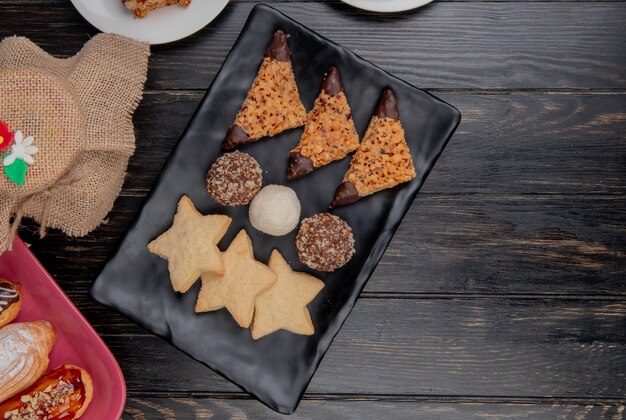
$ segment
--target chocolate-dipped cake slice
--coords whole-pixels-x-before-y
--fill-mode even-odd
[[[382,93],[362,142],[351,160],[349,169],[345,175],[342,183],[337,189],[333,200],[331,204],[331,208],[353,203],[363,197],[411,180],[416,176],[415,169],[399,118],[397,99],[392,90],[388,89]]]
[[[299,178],[315,169],[326,165],[333,161],[342,159],[349,153],[357,149],[359,144],[359,138],[352,118],[350,109],[341,82],[338,70],[331,66],[326,73],[319,95],[316,100],[313,108],[307,116],[306,124],[300,142],[289,154],[290,160],[287,173],[287,179]]]
[[[223,142],[223,147],[229,151],[243,144],[255,141],[261,138],[275,135],[289,129],[302,126],[306,119],[306,111],[300,99],[290,60],[290,52],[287,41],[287,35],[281,30],[277,30],[274,34],[265,54],[262,64],[242,106],[236,116],[234,123],[229,129]]]

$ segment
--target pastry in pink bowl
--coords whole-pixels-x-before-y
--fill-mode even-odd
[[[124,407],[126,395],[125,382],[121,371],[115,359],[102,340],[20,239],[16,237],[11,251],[4,252],[0,257],[0,419],[46,418],[51,419],[87,419],[120,418]]]

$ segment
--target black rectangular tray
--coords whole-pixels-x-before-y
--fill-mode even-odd
[[[460,113],[450,105],[400,80],[266,5],[257,5],[252,11],[238,39],[195,113],[172,155],[159,176],[147,200],[114,255],[93,284],[91,294],[94,299],[120,312],[232,381],[273,409],[283,413],[293,412],[331,342],[344,322],[420,188],[460,121]],[[364,134],[380,93],[386,88],[393,88],[398,98],[400,115],[417,172],[416,178],[409,183],[378,193],[332,212],[347,221],[353,230],[356,242],[356,254],[346,266],[326,275],[309,270],[299,262],[294,246],[295,232],[282,237],[272,237],[255,230],[249,223],[247,206],[238,208],[224,207],[214,202],[207,193],[204,178],[211,165],[222,152],[220,145],[257,72],[267,45],[274,31],[280,28],[288,34],[293,68],[303,103],[309,111],[319,91],[324,74],[330,64],[338,67],[359,136]],[[229,215],[234,219],[220,246],[223,251],[242,227],[252,238],[256,259],[266,263],[273,248],[277,248],[297,271],[307,271],[323,280],[326,286],[309,306],[315,329],[315,335],[305,336],[279,331],[256,341],[251,338],[249,330],[240,328],[225,310],[200,314],[193,312],[200,281],[184,295],[174,293],[169,278],[166,261],[147,251],[147,243],[170,227],[179,199],[184,194],[188,195],[203,214],[216,213]],[[295,181],[286,181],[288,153],[297,143],[302,132],[301,127],[241,148],[257,159],[264,171],[264,185],[283,184],[293,188],[301,201],[303,218],[326,210],[349,164],[349,158],[331,164]]]

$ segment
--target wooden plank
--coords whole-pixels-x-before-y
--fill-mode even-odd
[[[476,3],[436,3],[398,18],[394,15],[382,15],[360,11],[341,4],[308,3],[275,3],[277,8],[324,35],[409,82],[426,88],[569,88],[622,89],[626,87],[626,53],[622,42],[626,37],[626,10],[618,3],[603,2],[585,3],[518,3],[498,2]],[[148,83],[149,88],[204,89],[208,86],[235,40],[253,4],[234,2],[216,20],[195,35],[174,44],[154,47]],[[43,8],[37,5],[9,5],[1,7],[5,24],[0,30],[0,37],[15,34],[28,36],[47,50],[62,57],[74,54],[96,31],[82,19],[68,2]]]
[[[465,116],[462,124],[430,176],[367,288],[371,292],[456,293],[567,293],[575,294],[624,292],[623,234],[624,220],[621,197],[626,186],[625,95],[535,94],[491,95],[447,94],[444,98],[460,107]],[[36,245],[33,249],[52,273],[63,283],[90,282],[111,253],[142,202],[145,194],[169,155],[201,96],[199,92],[150,92],[135,115],[138,142],[124,190],[109,218],[111,222],[85,238],[68,239],[54,231],[42,242],[27,234]],[[584,193],[605,194],[605,197],[515,196],[510,193],[575,194]],[[469,196],[477,193],[494,193],[507,196]],[[434,282],[432,273],[444,273]],[[434,196],[441,193],[451,194],[455,197]],[[85,262],[76,267],[76,257]]]
[[[366,288],[367,292],[382,292],[395,291],[421,293],[449,293],[586,294],[626,294],[626,241],[624,237],[626,218],[622,210],[626,205],[622,200],[590,200],[583,198],[562,198],[555,201],[550,198],[528,198],[524,197],[494,198],[480,196],[468,198],[432,198],[425,196],[418,197],[397,233]]]
[[[463,117],[461,124],[425,184],[423,192],[452,193],[508,193],[581,194],[585,193],[604,194],[623,194],[626,190],[626,95],[546,94],[518,93],[498,95],[469,95],[441,93],[440,97],[458,107]]]
[[[402,226],[353,314],[317,375],[295,418],[466,418],[507,417],[624,418],[624,404],[602,399],[622,400],[624,393],[624,315],[626,311],[623,300],[494,299],[475,294],[624,294],[624,217],[622,213],[625,174],[625,105],[623,95],[604,95],[604,89],[624,89],[624,9],[612,4],[489,4],[475,5],[435,4],[413,13],[382,18],[330,0],[327,4],[288,4],[285,0],[276,6],[415,84],[442,89],[599,89],[603,95],[480,95],[438,92],[462,110],[465,120]],[[124,417],[165,418],[229,417],[278,418],[277,414],[244,396],[236,387],[122,317],[87,299],[86,287],[109,256],[186,123],[200,96],[199,92],[161,93],[136,114],[141,151],[131,165],[131,177],[108,225],[86,238],[71,241],[56,232],[33,247],[112,347],[127,374],[130,396]],[[148,87],[204,89],[209,84],[241,27],[251,4],[233,4],[214,24],[182,43],[154,48]],[[6,23],[0,37],[16,33],[30,36],[64,56],[72,54],[95,32],[65,1],[11,0],[0,5]],[[419,295],[469,293],[474,299],[416,299]],[[393,32],[372,38],[382,23]],[[526,403],[504,403],[518,399],[533,400]],[[582,197],[560,194],[603,194]],[[173,124],[159,128],[153,121]],[[178,95],[174,107],[167,101]],[[389,41],[398,47],[388,52]]]
[[[535,93],[489,94],[442,93],[440,97],[459,108],[463,116],[461,124],[424,185],[422,193],[442,193],[465,194],[483,193],[602,194],[626,194],[626,94],[557,94]],[[202,96],[202,92],[192,91],[147,92],[134,118],[137,135],[137,151],[130,164],[130,174],[125,184],[125,191],[144,192],[148,190],[180,137]]]
[[[308,389],[309,393],[439,396],[543,397],[560,398],[622,398],[626,389],[626,303],[610,301],[511,299],[419,299],[362,299],[358,303],[321,364]],[[239,392],[235,386],[155,336],[143,333],[127,334],[127,327],[118,328],[119,334],[102,333],[103,327],[98,327],[125,374],[130,395],[146,391],[175,393],[198,392]]]
[[[538,197],[518,196],[497,197],[487,196],[436,196],[424,194],[415,201],[366,287],[366,294],[395,293],[431,294],[457,294],[470,293],[578,295],[626,294],[626,241],[625,236],[626,216],[622,210],[626,205],[626,199],[619,197],[600,198],[568,196],[562,197],[542,196]],[[24,228],[22,236],[33,243],[32,249],[52,275],[69,293],[83,293],[109,257],[143,201],[143,197],[124,197],[118,199],[115,209],[108,215],[109,223],[84,238],[69,238],[53,230],[41,241]]]
[[[610,419],[623,419],[624,405],[593,402],[586,404],[563,403],[553,404],[503,404],[481,403],[423,403],[400,401],[365,401],[353,400],[331,401],[314,399],[302,401],[296,412],[288,418],[296,420],[315,419],[407,419],[413,418],[444,419],[461,419],[526,418],[536,419],[545,418],[570,418],[580,420],[605,418]],[[274,412],[256,401],[235,399],[169,398],[132,397],[127,400],[125,415],[129,418],[171,418],[175,414],[176,419],[221,418],[246,418],[262,420],[271,419],[284,419],[284,416]]]

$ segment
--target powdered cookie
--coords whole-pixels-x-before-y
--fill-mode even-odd
[[[344,265],[353,257],[355,241],[351,229],[345,221],[340,218],[329,213],[321,213],[305,219],[302,222],[296,238],[296,247],[299,258],[302,263],[313,269],[324,272],[331,272]]]
[[[257,229],[270,235],[277,236],[285,235],[295,229],[299,222],[301,207],[300,202],[295,192],[290,188],[279,185],[270,185],[263,188],[255,197],[252,202],[249,209],[249,216],[251,224]]]
[[[306,111],[300,99],[290,61],[290,53],[287,41],[287,36],[282,30],[278,30],[274,34],[257,75],[233,124],[229,129],[223,143],[223,147],[228,150],[232,150],[242,144],[254,141],[267,136],[273,136],[288,129],[299,127],[305,123],[306,117]]]
[[[207,174],[207,188],[209,193],[214,200],[220,204],[228,206],[240,206],[248,204],[260,190],[262,183],[262,170],[258,163],[253,157],[246,153],[235,151],[234,152],[225,154],[216,160]]]
[[[323,282],[312,275],[293,271],[287,262],[277,250],[273,250],[268,264],[270,268],[277,276],[277,281],[269,289],[258,296],[256,300],[254,318],[251,328],[252,338],[257,339],[283,328],[295,334],[312,335],[315,330],[307,306],[318,294],[324,286]]]
[[[224,307],[229,311],[237,323],[242,327],[247,328],[250,324],[253,317],[255,301],[258,295],[270,287],[276,280],[276,274],[265,265],[254,259],[252,243],[246,232],[242,229],[232,242],[227,250],[223,253],[224,271],[223,275],[208,273],[202,274],[202,285],[195,308],[196,312],[214,311]]]
[[[359,144],[359,138],[353,122],[350,109],[340,80],[339,73],[335,67],[330,67],[323,82],[321,90],[312,110],[308,115],[303,134],[298,145],[289,153],[290,161],[287,173],[287,178],[292,179],[300,177],[313,170],[328,164],[333,161],[342,159],[349,153],[357,149]]]
[[[198,212],[189,197],[183,195],[178,204],[178,209],[171,227],[165,232],[147,245],[149,251],[160,256],[168,261],[168,267],[173,288],[179,292],[186,292],[204,272],[224,273],[224,267],[221,254],[216,245],[226,232],[232,220],[229,216],[221,215],[210,215],[204,216]]]
[[[378,103],[365,135],[357,151],[351,159],[350,167],[345,175],[342,183],[337,189],[331,207],[335,207],[352,203],[363,197],[411,180],[416,176],[415,169],[400,121],[396,95],[389,89],[384,91]]]

